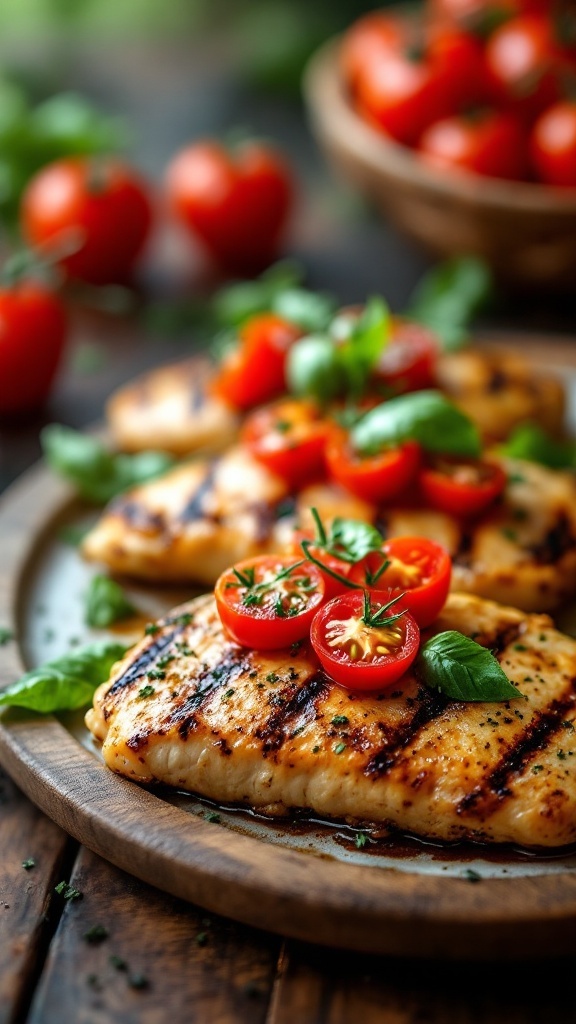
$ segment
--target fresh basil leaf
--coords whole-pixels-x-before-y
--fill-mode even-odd
[[[345,382],[335,345],[327,335],[307,335],[295,342],[290,348],[287,355],[286,372],[289,390],[301,397],[311,397],[323,402],[337,397],[343,390]]]
[[[349,393],[354,397],[358,397],[364,392],[368,379],[388,341],[390,322],[389,310],[384,300],[378,297],[373,297],[367,303],[361,315],[352,324],[351,330],[347,338],[337,349],[338,357],[347,381]]]
[[[487,304],[493,293],[493,279],[490,269],[484,261],[474,257],[462,257],[439,264],[426,274],[413,293],[405,315],[431,327],[443,343],[446,350],[456,350],[468,341],[468,327],[475,314]]]
[[[326,544],[326,550],[345,561],[355,563],[372,551],[378,551],[382,549],[383,538],[377,529],[366,522],[338,517],[333,520]]]
[[[576,442],[571,440],[558,440],[552,437],[536,423],[527,422],[518,426],[510,435],[505,443],[499,449],[504,455],[514,458],[537,462],[549,467],[559,469],[576,469]]]
[[[74,710],[89,704],[96,688],[107,679],[114,663],[124,656],[127,648],[119,643],[106,641],[92,644],[48,663],[27,673],[18,681],[0,693],[0,705],[17,706],[43,713],[51,713],[55,711]]]
[[[426,451],[475,458],[481,455],[481,441],[477,427],[466,415],[438,391],[429,390],[411,393],[391,399],[369,411],[350,431],[350,439],[355,450],[362,455],[371,455],[388,446],[397,446],[410,439],[418,441]]]
[[[256,279],[251,281],[235,283],[218,291],[211,303],[212,312],[218,326],[226,328],[236,328],[253,315],[271,310],[277,296],[284,292],[297,288],[303,277],[302,267],[292,261],[282,261],[275,264]]]
[[[173,457],[163,452],[143,452],[132,455],[110,453],[97,439],[58,424],[53,424],[43,429],[41,436],[42,446],[48,462],[53,469],[72,482],[82,497],[97,504],[103,504],[122,491],[156,477],[170,469],[174,463]]]
[[[81,95],[73,92],[64,92],[53,96],[39,104],[31,114],[31,127],[38,156],[52,160],[68,154],[93,154],[114,152],[123,148],[129,139],[128,131],[125,123],[120,118],[104,115]]]
[[[306,332],[321,332],[326,330],[335,312],[336,302],[332,296],[322,293],[317,293],[301,288],[288,288],[276,294],[271,304],[271,308],[273,312],[302,328]]]
[[[121,586],[115,581],[104,575],[96,575],[92,579],[85,597],[85,621],[87,625],[97,628],[104,628],[116,622],[133,615],[136,610],[127,598]]]
[[[438,634],[425,643],[420,650],[417,664],[418,672],[427,686],[439,690],[447,696],[460,701],[502,701],[520,698],[522,694],[508,679],[497,660],[490,651],[459,632],[451,630]]]

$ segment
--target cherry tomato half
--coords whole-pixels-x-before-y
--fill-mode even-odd
[[[382,385],[394,394],[398,394],[432,387],[435,382],[435,370],[440,348],[438,340],[432,330],[416,322],[394,318],[389,343],[384,350],[373,373],[373,380],[376,385]]]
[[[347,577],[351,568],[351,564],[339,558],[318,544],[314,537],[312,531],[297,530],[288,548],[289,553],[296,557],[306,557],[307,553],[302,546],[303,541],[309,543],[311,556],[324,564],[328,570],[341,576]],[[346,592],[348,588],[328,572],[323,572],[321,566],[316,566],[323,578],[325,586],[325,599],[330,600],[334,597]]]
[[[527,169],[527,144],[525,134],[519,122],[511,115],[488,111],[470,116],[454,116],[435,122],[423,133],[419,148],[422,156],[428,164],[441,170],[458,169],[486,176],[515,180],[525,177]]]
[[[325,448],[333,428],[313,402],[287,398],[267,407],[255,410],[246,420],[241,435],[242,441],[247,445],[254,457],[274,473],[286,480],[290,487],[298,489],[305,485],[326,475]]]
[[[397,537],[384,542],[381,552],[371,552],[351,568],[348,579],[369,591],[376,598],[386,601],[401,594],[406,594],[394,607],[408,609],[421,627],[427,626],[434,621],[444,605],[449,592],[451,576],[451,559],[442,545],[421,537]]]
[[[534,126],[531,138],[531,154],[533,166],[539,179],[544,183],[564,187],[576,187],[576,102],[567,100],[552,106],[541,115]]]
[[[429,505],[449,514],[459,517],[469,517],[481,513],[503,493],[507,480],[505,472],[499,464],[484,460],[461,460],[439,457],[420,470],[419,483],[422,494]]]
[[[32,178],[23,195],[21,211],[22,228],[25,237],[32,246],[53,257],[73,277],[96,284],[124,281],[129,277],[147,238],[152,223],[152,210],[146,186],[133,169],[115,159],[99,157],[77,157],[60,160],[44,167]]]
[[[166,191],[169,203],[176,215],[188,230],[203,243],[212,256],[223,269],[231,273],[251,275],[260,272],[276,257],[280,239],[292,205],[292,174],[282,156],[268,145],[250,139],[230,151],[216,141],[207,140],[190,145],[175,156],[169,165],[166,176]]]
[[[416,442],[408,441],[397,448],[386,449],[376,455],[364,457],[358,455],[353,452],[346,434],[336,430],[327,444],[326,455],[330,474],[340,484],[354,494],[366,501],[376,503],[387,501],[396,496],[407,487],[417,474],[420,462],[420,447]]]
[[[408,669],[418,653],[420,633],[417,623],[408,611],[394,621],[380,625],[371,625],[365,621],[365,601],[363,593],[354,591],[334,599],[323,606],[314,617],[311,632],[312,645],[325,671],[337,682],[352,690],[385,690],[397,681]],[[369,601],[371,619],[376,614],[380,604]],[[393,605],[385,615],[394,619]]]
[[[243,324],[239,331],[237,348],[225,356],[213,381],[213,389],[222,399],[234,407],[243,410],[274,399],[286,390],[285,367],[287,349],[302,333],[301,329],[275,314],[267,313],[253,316]]]
[[[0,415],[11,415],[30,411],[40,405],[47,396],[61,357],[67,332],[67,320],[64,308],[58,297],[38,282],[24,280],[17,284],[0,289]]]
[[[219,578],[215,587],[215,597],[219,616],[227,633],[240,645],[260,650],[280,649],[308,636],[313,618],[325,598],[324,583],[320,573],[312,563],[305,562],[298,564],[288,556],[265,555],[246,560],[227,570]]]

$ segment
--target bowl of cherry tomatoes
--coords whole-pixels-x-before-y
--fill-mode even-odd
[[[476,254],[487,260],[501,278],[523,285],[573,287],[576,273],[576,4],[562,0],[428,0],[416,7],[402,7],[370,12],[352,25],[341,38],[329,41],[312,59],[303,84],[316,137],[337,171],[376,205],[388,219],[437,255]]]

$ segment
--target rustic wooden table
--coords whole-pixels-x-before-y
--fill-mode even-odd
[[[575,950],[566,950],[566,960],[527,965],[465,964],[382,959],[317,948],[249,929],[179,901],[137,881],[81,847],[31,805],[4,774],[0,777],[0,1024],[44,1024],[188,1021],[197,1024],[377,1024],[535,1024],[576,1021],[572,984]],[[213,90],[209,118],[200,104],[185,108],[182,94],[191,95],[192,59],[184,50],[178,55],[111,54],[106,67],[79,56],[69,72],[72,83],[103,93],[144,127],[141,157],[153,173],[182,138],[237,121],[248,104],[251,124],[278,137],[291,150],[308,189],[296,223],[290,250],[303,258],[312,284],[337,291],[346,302],[382,290],[399,309],[426,263],[422,257],[366,216],[358,218],[344,192],[328,184],[305,131],[301,110],[264,99]],[[103,401],[112,388],[138,370],[189,351],[194,340],[146,334],[138,317],[77,312],[71,356],[47,411],[31,423],[0,427],[0,491],[32,463],[39,453],[38,431],[43,422],[54,419],[80,427],[101,415]],[[493,316],[493,325],[568,329],[573,311],[570,297],[547,302],[533,296],[515,303],[508,299]],[[67,902],[54,892],[56,883],[66,879],[82,893],[82,899]],[[150,69],[136,98],[132,87],[142,65]],[[204,55],[194,66],[194,74],[213,74]]]

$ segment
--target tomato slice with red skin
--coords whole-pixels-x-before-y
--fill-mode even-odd
[[[326,456],[330,474],[340,484],[354,494],[369,502],[378,503],[395,497],[404,490],[417,474],[421,456],[420,447],[415,441],[408,441],[396,448],[387,449],[375,455],[362,457],[354,453],[345,432],[335,431],[326,448]]]
[[[394,395],[435,386],[436,365],[440,349],[439,342],[434,332],[425,326],[412,321],[393,318],[389,343],[384,350],[373,373],[373,380],[377,386],[382,385]]]
[[[434,508],[452,515],[466,518],[474,516],[486,510],[503,492],[506,486],[507,478],[502,466],[487,460],[461,460],[439,457],[421,470],[419,478],[420,489],[427,503]]]
[[[287,398],[267,407],[256,410],[248,416],[241,433],[241,439],[247,446],[254,457],[272,472],[281,477],[294,489],[326,476],[325,447],[334,427],[323,417],[319,408],[313,402]]]
[[[405,608],[410,611],[420,627],[428,626],[434,621],[444,606],[450,588],[451,574],[451,558],[441,545],[422,537],[397,537],[384,542],[381,552],[371,552],[353,566],[349,574],[350,581],[369,591],[373,598],[385,602],[405,594],[394,607],[398,609]],[[387,562],[387,567],[381,572]]]
[[[285,367],[287,350],[302,335],[301,329],[283,318],[271,313],[254,315],[239,329],[238,346],[224,358],[212,385],[216,394],[233,407],[242,410],[270,401],[283,393],[286,389]]]
[[[306,557],[306,552],[302,546],[303,541],[309,544],[309,549],[311,556],[324,564],[329,571],[324,573],[320,566],[315,565],[324,580],[325,590],[325,600],[330,600],[340,594],[347,592],[348,587],[329,573],[335,573],[341,576],[348,577],[351,567],[351,563],[339,558],[318,544],[313,535],[312,531],[297,530],[288,548],[289,553],[295,557]]]
[[[325,599],[324,582],[320,573],[312,563],[280,555],[264,555],[244,560],[224,572],[215,585],[215,596],[218,613],[225,630],[234,641],[243,646],[260,650],[268,650],[284,648],[308,636],[314,616]]]
[[[367,625],[363,620],[364,606],[364,593],[352,591],[325,604],[315,616],[312,624],[311,635],[312,646],[324,669],[336,682],[354,691],[383,691],[393,685],[408,669],[418,653],[420,637],[419,628],[413,616],[407,611],[390,624],[380,627]],[[380,605],[371,603],[371,611],[375,612]],[[394,605],[390,610],[391,618],[394,613]]]

